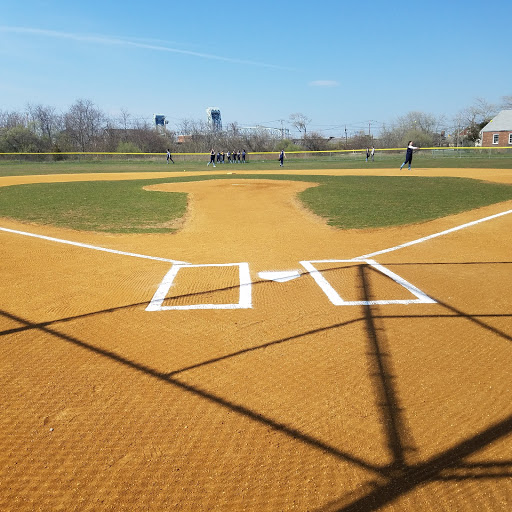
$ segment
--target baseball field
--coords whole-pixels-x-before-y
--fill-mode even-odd
[[[144,197],[174,193],[186,199],[181,219],[158,219],[170,232],[119,232],[79,228],[11,215],[0,216],[0,399],[0,510],[19,511],[430,511],[509,511],[512,505],[512,198],[428,220],[388,226],[344,229],[315,212],[300,198],[319,187],[320,177],[357,176],[408,180],[409,173],[388,168],[299,170],[290,165],[278,170],[271,170],[213,169],[190,172],[178,169],[70,174],[61,163],[59,173],[4,172],[0,179],[0,208],[4,191],[40,184],[47,188],[34,188],[34,205],[54,184],[94,182],[98,184],[142,180]],[[454,178],[512,186],[512,169],[446,168],[414,168],[413,175],[428,178]],[[69,215],[71,223],[88,215],[86,206]],[[341,195],[337,215],[342,219],[345,212]]]

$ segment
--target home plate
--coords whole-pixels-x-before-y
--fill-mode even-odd
[[[258,272],[258,276],[262,279],[278,282],[284,282],[298,278],[301,275],[299,271],[269,271],[267,272]]]

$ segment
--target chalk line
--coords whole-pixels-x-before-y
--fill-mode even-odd
[[[366,254],[355,258],[353,260],[368,259],[378,255],[387,253],[427,241],[447,234],[455,232],[474,225],[506,215],[512,213],[512,209],[496,214],[452,228],[415,240],[402,244],[386,249]]]
[[[87,244],[60,239],[16,230],[0,227],[0,231],[2,231],[16,234],[43,239],[49,241],[95,250],[115,254],[128,256],[152,260],[167,262],[177,264],[186,265],[187,263],[182,261],[165,258],[151,256],[135,253],[127,252],[95,246]]]

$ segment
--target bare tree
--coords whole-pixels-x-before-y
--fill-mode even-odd
[[[55,108],[51,106],[44,106],[40,104],[36,105],[29,104],[27,107],[27,111],[35,133],[45,141],[46,145],[51,146],[55,141],[56,135],[62,128],[62,116],[57,113]]]
[[[84,99],[78,99],[70,108],[64,116],[64,124],[67,137],[74,146],[81,151],[85,151],[94,150],[101,138],[102,132],[104,128],[105,114],[97,108],[90,100]]]
[[[310,132],[309,134],[305,135],[301,143],[306,150],[313,151],[319,151],[326,150],[328,146],[328,140],[318,132]]]
[[[462,132],[466,139],[473,143],[479,139],[480,130],[495,116],[499,109],[497,105],[491,104],[481,98],[477,98],[472,105],[469,106],[460,111],[455,118],[454,123],[455,123],[454,130],[456,130],[456,141],[457,145],[463,142],[460,138]]]
[[[291,123],[301,134],[305,139],[307,132],[307,127],[311,120],[311,119],[301,113],[292,113],[289,117]]]
[[[26,116],[22,113],[14,111],[0,111],[0,128],[7,129],[18,127],[27,127],[27,120]]]
[[[509,96],[503,96],[501,106],[500,104],[501,109],[507,110],[512,109],[512,95],[507,95]]]

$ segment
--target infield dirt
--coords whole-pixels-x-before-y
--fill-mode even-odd
[[[406,247],[402,244],[512,210],[512,201],[420,224],[386,229],[340,231],[329,226],[299,205],[297,193],[316,183],[310,170],[311,182],[259,180],[231,179],[152,185],[145,189],[189,192],[189,209],[180,232],[170,235],[105,235],[2,220],[0,238],[2,312],[0,316],[0,394],[2,405],[0,443],[0,509],[20,511],[176,510],[183,511],[440,511],[508,511],[512,503],[511,383],[512,371],[512,214],[507,214]],[[300,261],[347,260],[393,248],[371,258],[436,301],[419,304],[409,290],[365,261],[313,263],[344,300],[364,303],[336,307]],[[188,173],[107,174],[0,178],[0,186],[47,181],[152,178]],[[415,171],[424,176],[461,176],[512,184],[512,170],[424,169]],[[146,310],[173,264],[171,260],[190,263],[178,269],[158,312]],[[294,272],[298,277],[283,282],[260,278],[260,272]],[[118,251],[114,253],[25,235],[20,232]],[[240,263],[248,264],[251,285],[240,285]],[[397,175],[393,171],[372,169],[359,174]],[[363,304],[378,300],[412,301],[408,303]],[[250,307],[239,307],[250,287]],[[352,174],[356,171],[321,171],[317,174]],[[232,304],[239,309],[211,309]]]

